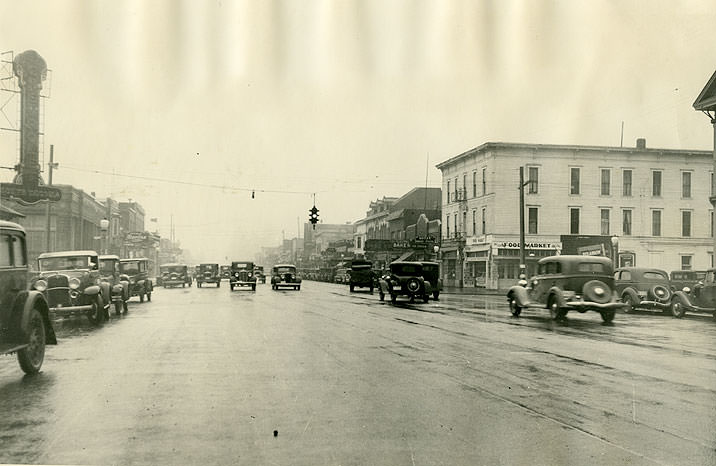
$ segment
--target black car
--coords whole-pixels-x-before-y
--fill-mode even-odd
[[[95,251],[85,250],[78,251],[64,251],[39,254],[38,259],[39,275],[31,281],[31,289],[43,292],[52,315],[64,317],[76,315],[86,315],[92,323],[99,325],[109,318],[108,310],[111,300],[109,283],[100,281],[99,262],[98,255]]]
[[[716,269],[713,268],[706,271],[704,278],[692,287],[685,287],[681,290],[676,291],[671,301],[671,311],[673,316],[679,318],[683,317],[687,311],[689,312],[710,313],[716,320]]]
[[[254,271],[254,266],[253,262],[241,262],[237,261],[231,263],[230,270],[230,288],[232,291],[237,287],[250,287],[252,291],[256,290],[257,277]]]
[[[220,273],[218,264],[210,263],[204,263],[197,266],[196,271],[195,278],[198,288],[201,288],[203,283],[211,283],[215,284],[217,288],[220,287],[222,276]]]
[[[392,303],[396,302],[399,295],[409,296],[411,303],[417,298],[422,299],[426,304],[433,292],[432,283],[424,278],[423,262],[396,261],[390,264],[390,273],[379,280],[379,297],[382,302],[385,298],[385,294],[389,295]]]
[[[349,277],[348,280],[350,292],[353,292],[356,287],[367,287],[372,294],[374,287],[374,273],[372,269],[372,261],[360,260],[357,259],[352,261],[348,273]]]
[[[187,265],[175,263],[168,263],[160,265],[161,284],[165,288],[171,288],[179,286],[184,287],[191,286],[192,279],[188,271]]]
[[[437,300],[441,291],[443,286],[442,281],[440,277],[440,267],[439,263],[430,261],[422,261],[423,271],[423,277],[425,280],[430,282],[432,290],[432,295],[434,300]]]
[[[614,271],[616,293],[624,304],[623,312],[627,313],[636,310],[659,310],[664,313],[670,311],[672,294],[669,276],[665,271],[653,268],[631,267],[622,267]]]
[[[153,289],[153,282],[149,275],[149,259],[145,258],[129,258],[120,260],[120,271],[126,276],[129,281],[129,291],[130,297],[138,296],[141,303],[145,301],[145,296],[147,301],[151,301]]]
[[[27,252],[24,229],[20,225],[5,221],[0,221],[0,304],[0,330],[0,354],[16,353],[19,365],[26,374],[38,373],[44,361],[45,349],[46,344],[57,345],[57,340],[49,316],[49,307],[41,290],[27,290],[28,274]]]
[[[111,301],[114,305],[116,315],[126,314],[128,310],[127,303],[130,297],[129,288],[129,277],[121,272],[120,261],[119,257],[115,255],[100,255],[99,262],[100,279],[108,284],[110,288]]]
[[[273,290],[277,290],[280,288],[292,288],[296,290],[300,290],[302,279],[298,276],[296,266],[291,264],[280,264],[273,267],[272,270],[271,284]]]

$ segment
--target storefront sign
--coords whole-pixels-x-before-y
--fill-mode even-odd
[[[596,244],[594,245],[584,246],[576,248],[579,255],[598,256],[606,256],[604,245],[602,244]]]
[[[525,249],[542,250],[547,250],[562,249],[562,242],[530,242],[525,244]],[[520,241],[498,241],[493,243],[493,248],[510,249],[520,249]]]

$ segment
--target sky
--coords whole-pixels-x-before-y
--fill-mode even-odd
[[[71,184],[98,196],[139,202],[146,210],[146,227],[168,238],[172,221],[176,237],[197,261],[252,259],[261,246],[274,246],[301,233],[314,199],[323,223],[350,223],[364,217],[371,201],[387,196],[400,196],[415,187],[442,185],[437,163],[489,141],[619,146],[624,121],[624,146],[633,146],[637,138],[646,138],[648,147],[711,150],[715,144],[709,118],[693,110],[692,103],[716,69],[716,1],[564,1],[356,0],[246,1],[154,0],[32,1],[0,0],[0,52],[36,50],[48,64],[41,156],[48,157],[50,143],[60,168],[53,173],[54,183]],[[17,133],[0,129],[0,166],[11,166],[18,162]],[[0,128],[17,124],[18,98],[0,91]],[[0,169],[0,180],[9,181],[14,172]]]

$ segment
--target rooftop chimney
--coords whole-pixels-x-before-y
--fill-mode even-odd
[[[639,150],[645,150],[646,148],[646,139],[644,138],[638,138],[636,141],[636,149]]]

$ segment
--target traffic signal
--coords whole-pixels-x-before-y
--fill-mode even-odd
[[[317,209],[315,205],[309,210],[309,222],[313,224],[313,228],[315,231],[315,226],[318,221],[319,214],[318,216],[319,209]]]

